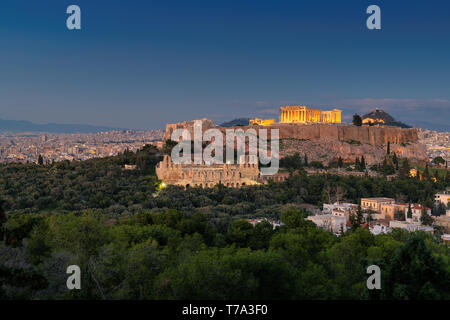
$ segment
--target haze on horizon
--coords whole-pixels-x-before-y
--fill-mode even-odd
[[[364,114],[377,107],[387,111],[397,120],[410,125],[442,130],[450,127],[450,5],[449,1],[434,1],[432,5],[426,1],[377,1],[382,13],[382,30],[372,31],[365,28],[367,1],[223,1],[129,1],[45,0],[39,1],[5,0],[0,11],[0,36],[2,43],[0,54],[0,118],[45,123],[87,124],[120,128],[159,129],[167,123],[206,117],[219,123],[241,117],[278,118],[280,106],[286,104],[303,104],[324,109],[335,108],[343,109],[343,121],[349,122],[354,113]],[[66,7],[71,4],[80,5],[82,12],[82,31],[69,31],[66,27]]]

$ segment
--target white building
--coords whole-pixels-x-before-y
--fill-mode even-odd
[[[431,209],[423,206],[419,204],[413,204],[412,206],[411,204],[412,218],[408,218],[407,216],[409,208],[410,207],[405,208],[405,220],[409,222],[420,222],[420,218],[423,210],[425,210],[428,215],[431,215]]]
[[[447,208],[450,198],[450,194],[446,192],[442,192],[444,193],[439,193],[435,194],[435,204],[438,205],[441,203],[445,205]]]
[[[400,221],[393,220],[389,222],[389,226],[391,229],[394,228],[398,228],[406,230],[411,232],[418,231],[433,232],[433,228],[434,227],[421,225],[421,224],[416,222]]]
[[[353,210],[356,210],[358,206],[357,204],[336,202],[332,204],[323,204],[323,213],[328,214],[330,214],[335,210],[346,212],[349,212]]]
[[[317,225],[319,227],[332,232],[338,235],[341,231],[346,232],[347,230],[346,224],[346,220],[345,216],[339,216],[331,214],[324,214],[320,215],[308,216],[306,219],[311,221]]]
[[[390,233],[392,231],[391,228],[388,227],[383,225],[374,225],[373,227],[369,227],[370,232],[375,235],[384,234]]]

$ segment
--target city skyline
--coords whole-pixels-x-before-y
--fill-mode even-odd
[[[447,40],[450,33],[450,4],[439,0],[431,7],[424,1],[412,3],[401,1],[394,3],[378,1],[382,14],[382,29],[373,31],[365,29],[367,1],[334,2],[324,1],[300,3],[264,1],[237,2],[175,1],[170,4],[158,3],[103,1],[92,3],[82,0],[76,1],[82,12],[82,30],[70,31],[65,27],[66,7],[72,3],[48,0],[37,3],[22,1],[6,1],[0,14],[0,34],[6,49],[0,52],[0,66],[3,71],[0,77],[0,119],[26,120],[38,123],[68,123],[136,129],[161,129],[168,123],[206,117],[219,123],[242,117],[272,118],[283,104],[303,104],[313,107],[342,109],[343,122],[350,122],[354,113],[364,114],[376,107],[383,109],[396,119],[410,125],[431,129],[444,130],[450,117],[450,61],[450,46]]]

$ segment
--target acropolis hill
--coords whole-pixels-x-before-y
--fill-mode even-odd
[[[245,131],[251,128],[258,132],[262,129],[266,129],[270,138],[270,129],[278,129],[280,141],[280,156],[282,157],[296,153],[307,154],[309,159],[323,162],[325,164],[335,161],[340,157],[346,162],[354,162],[356,157],[364,156],[367,163],[371,164],[380,163],[384,160],[388,141],[391,145],[391,151],[402,157],[406,157],[416,161],[425,161],[427,157],[425,147],[419,143],[417,128],[403,128],[391,126],[373,126],[367,125],[359,126],[341,123],[341,111],[337,109],[329,111],[322,111],[315,109],[309,109],[302,106],[289,106],[280,108],[280,122],[276,123],[274,119],[252,119],[249,126],[219,127],[212,120],[202,119],[202,132],[212,128],[217,128],[225,134],[227,129],[241,129]],[[172,132],[176,129],[187,129],[193,137],[194,120],[180,123],[167,124],[164,139],[170,139]]]
[[[216,128],[224,132],[228,129],[243,129],[244,131],[250,128],[254,129],[258,132],[261,129],[268,129],[270,137],[270,129],[279,129],[279,135],[280,139],[300,139],[309,140],[328,139],[342,141],[358,141],[363,144],[369,144],[375,146],[380,146],[385,145],[389,142],[393,144],[398,144],[417,143],[418,139],[418,134],[415,128],[406,129],[395,127],[363,126],[357,126],[346,124],[315,124],[301,125],[293,123],[275,123],[270,125],[262,126],[254,125],[224,128],[218,127],[211,121],[207,119],[201,119],[203,122],[203,131],[212,128]],[[193,121],[179,123],[167,124],[164,138],[169,140],[173,131],[180,128],[187,129],[193,137]]]

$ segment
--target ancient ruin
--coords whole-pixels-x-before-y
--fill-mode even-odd
[[[219,184],[229,187],[238,187],[258,184],[260,174],[257,161],[250,161],[247,155],[240,164],[207,164],[203,162],[202,164],[175,164],[172,160],[170,156],[166,155],[161,162],[156,165],[156,173],[159,180],[166,184],[188,187],[212,187]]]

